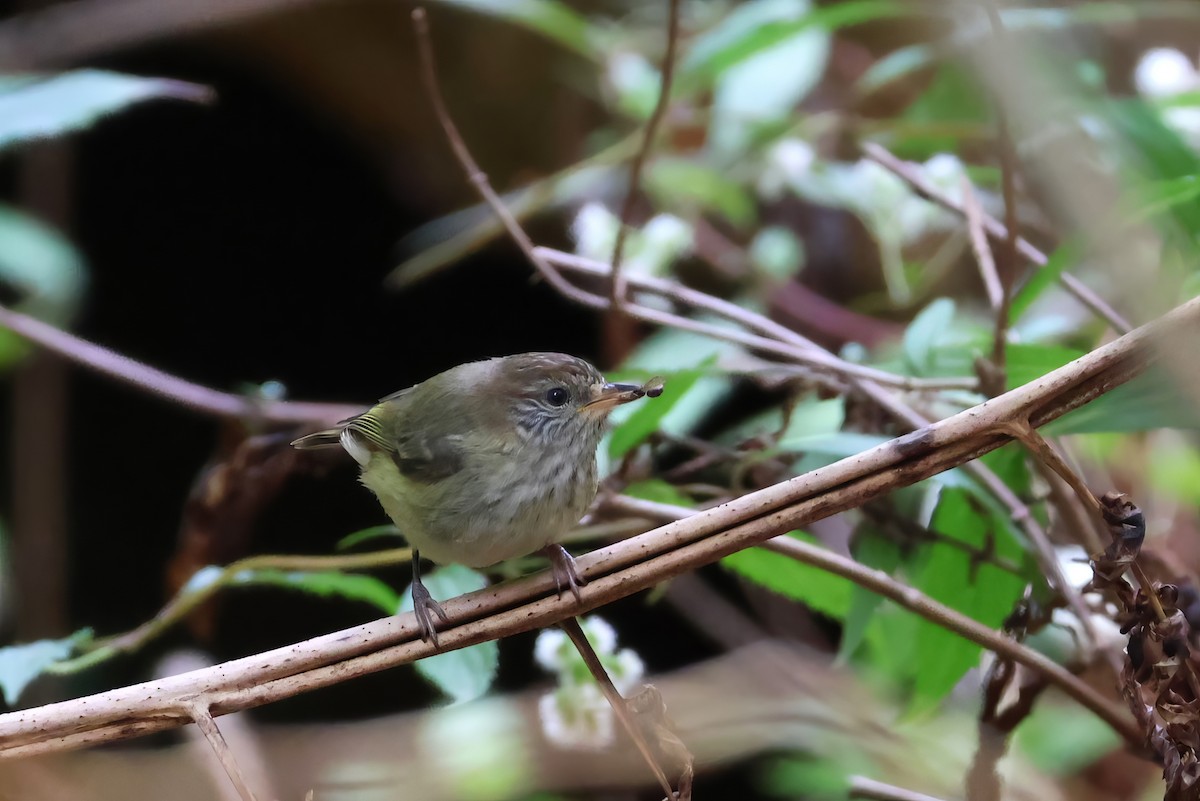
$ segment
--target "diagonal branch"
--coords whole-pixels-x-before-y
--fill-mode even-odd
[[[1012,440],[1006,426],[1019,419],[1040,427],[1138,375],[1159,360],[1159,346],[1166,337],[1195,337],[1200,328],[1199,298],[1029,384],[902,437],[824,467],[580,557],[577,565],[589,581],[580,604],[558,600],[551,575],[545,572],[444,602],[452,623],[442,634],[442,649],[453,649],[550,625],[627,596],[692,569],[965,463]],[[202,695],[211,701],[214,716],[249,708],[432,655],[432,647],[421,641],[413,615],[405,613],[210,668],[43,707],[0,715],[0,757],[10,757],[55,751],[172,728],[189,721],[180,711],[181,700]],[[1143,735],[1123,709],[1051,660],[976,623],[958,628],[949,623],[954,612],[884,574],[822,549],[793,541],[790,547],[808,563],[841,575],[901,603],[921,603],[925,616],[974,640],[1034,670],[1106,721],[1137,749]]]
[[[197,412],[222,417],[285,423],[317,423],[330,422],[361,412],[362,406],[322,403],[267,400],[225,392],[193,383],[71,334],[25,314],[0,306],[0,325],[48,350],[97,372],[133,386]]]
[[[932,184],[917,167],[899,158],[878,144],[866,142],[861,147],[866,157],[876,162],[905,181],[922,196],[946,209],[962,216],[966,214],[964,207]],[[1119,313],[1078,279],[1064,270],[1059,277],[1059,283],[1078,300],[1098,316],[1106,321],[1117,333],[1128,333],[1132,327]],[[1016,248],[1021,255],[1040,268],[1047,264],[1048,257],[1024,238],[1016,237]],[[1004,243],[1009,235],[1007,228],[991,216],[984,214],[982,219],[987,235]]]

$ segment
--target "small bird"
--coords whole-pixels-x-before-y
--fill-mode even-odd
[[[420,581],[419,560],[422,555],[437,563],[455,563],[478,569],[538,551],[550,559],[560,594],[565,586],[579,599],[582,582],[569,553],[555,541],[583,517],[598,489],[596,451],[610,413],[617,405],[661,393],[661,386],[607,383],[594,365],[563,353],[535,352],[465,363],[384,398],[369,411],[341,422],[337,427],[298,438],[291,445],[303,449],[340,446],[361,465],[361,482],[372,491],[412,548],[414,610],[424,639],[438,645],[433,615],[446,622],[446,614]]]

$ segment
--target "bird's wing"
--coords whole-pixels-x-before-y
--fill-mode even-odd
[[[461,433],[463,422],[457,413],[459,404],[430,387],[420,395],[411,394],[411,388],[388,396],[372,409],[346,423],[345,428],[354,435],[363,448],[389,454],[401,475],[413,481],[428,483],[448,477],[462,469],[465,456],[464,442]],[[417,403],[434,405],[437,409],[417,409]]]

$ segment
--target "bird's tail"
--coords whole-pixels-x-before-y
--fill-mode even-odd
[[[292,446],[298,449],[316,449],[340,446],[340,441],[344,428],[338,427],[312,433],[299,438],[291,442]]]

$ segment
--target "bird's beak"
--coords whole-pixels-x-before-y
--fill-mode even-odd
[[[605,415],[617,406],[645,397],[646,392],[641,385],[617,383],[594,384],[591,388],[591,399],[580,407],[581,412],[596,415]]]

